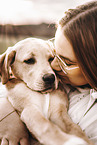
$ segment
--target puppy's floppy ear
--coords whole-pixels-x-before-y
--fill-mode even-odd
[[[15,59],[16,51],[9,48],[8,49],[4,54],[0,55],[0,72],[2,84],[6,84],[8,81],[10,76],[9,73],[9,68],[14,61]]]
[[[0,55],[0,75],[1,77],[2,65],[4,62],[4,61],[6,54],[4,53],[5,54]]]

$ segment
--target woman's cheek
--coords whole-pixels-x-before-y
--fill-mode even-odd
[[[68,77],[71,85],[77,86],[81,86],[87,84],[88,83],[84,77],[81,73],[73,75],[72,75]]]

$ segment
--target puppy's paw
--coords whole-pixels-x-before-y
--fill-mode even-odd
[[[7,139],[6,138],[2,138],[1,140],[0,138],[0,145],[9,145],[9,143]]]
[[[73,137],[71,138],[62,145],[87,145],[89,144],[82,139],[78,137]]]
[[[0,145],[19,145],[17,144],[22,145],[30,145],[30,144],[26,138],[23,138],[19,140],[13,140],[6,138],[5,139],[4,137],[0,139]]]

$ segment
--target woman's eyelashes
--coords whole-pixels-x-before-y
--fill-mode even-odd
[[[76,65],[76,62],[74,62],[68,59],[69,58],[61,57],[60,55],[60,59],[61,58],[63,62],[66,62],[64,63],[68,66]]]
[[[30,58],[25,60],[24,59],[24,63],[29,64],[34,64],[36,62],[35,58]]]
[[[65,62],[67,66],[75,65],[73,63],[66,61]]]

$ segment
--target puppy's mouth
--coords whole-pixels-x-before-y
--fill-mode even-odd
[[[55,83],[51,84],[44,84],[44,87],[40,89],[40,92],[43,93],[47,93],[51,92],[56,89]]]
[[[54,89],[55,91],[55,87],[48,87],[40,91],[42,93],[49,93],[53,91]]]
[[[45,86],[39,89],[37,88],[36,90],[34,87],[34,90],[31,86],[30,88],[28,84],[27,86],[28,88],[34,91],[42,93],[49,93],[56,89],[56,88],[55,84],[51,85],[43,85]]]
[[[52,91],[56,88],[55,83],[56,82],[55,79],[55,75],[52,73],[46,73],[48,74],[44,74],[42,78],[43,82],[44,86],[43,84],[43,90],[42,88],[41,93],[47,93]]]

